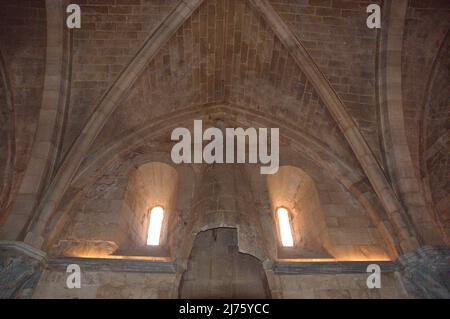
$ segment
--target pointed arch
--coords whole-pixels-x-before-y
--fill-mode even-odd
[[[289,140],[295,150],[299,151],[313,162],[321,167],[327,172],[326,174],[336,179],[357,199],[364,208],[384,239],[389,250],[389,255],[395,258],[400,250],[397,236],[384,212],[380,207],[373,191],[362,173],[354,170],[351,165],[337,156],[313,138],[304,135],[293,128],[274,120],[270,116],[262,114],[252,114],[255,116],[249,117],[246,111],[236,106],[222,105],[207,108],[206,111],[204,107],[190,108],[184,112],[175,112],[151,123],[147,123],[142,127],[129,133],[113,143],[105,146],[85,162],[71,182],[70,201],[74,200],[77,193],[96,179],[108,167],[128,152],[147,144],[156,137],[164,135],[174,127],[186,127],[195,119],[207,120],[217,118],[228,121],[241,127],[280,127],[281,138]],[[58,230],[64,222],[71,204],[66,202],[63,208],[56,209],[57,213],[50,218],[44,232],[46,236],[44,240],[46,245],[55,237]],[[167,127],[166,122],[172,123],[173,127]],[[283,161],[279,164],[284,165]]]
[[[415,230],[410,227],[405,211],[393,190],[383,171],[370,148],[352,118],[346,110],[343,103],[336,92],[331,85],[302,44],[276,12],[267,0],[249,0],[271,27],[289,51],[314,86],[322,100],[341,130],[363,169],[390,219],[400,236],[402,249],[406,252],[414,250],[418,247],[417,236]]]
[[[48,189],[37,208],[28,233],[25,238],[25,242],[40,248],[43,243],[42,231],[44,230],[48,220],[58,204],[90,146],[112,112],[150,60],[158,51],[161,47],[191,15],[204,0],[182,0],[153,32],[145,42],[137,54],[104,95],[65,158]]]

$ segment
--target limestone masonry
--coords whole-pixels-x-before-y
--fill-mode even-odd
[[[0,298],[118,298],[339,299],[450,298],[450,1],[429,0],[0,0]],[[213,309],[182,301],[184,314],[211,314]]]

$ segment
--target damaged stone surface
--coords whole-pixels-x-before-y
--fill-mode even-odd
[[[45,262],[46,254],[34,249],[23,243],[17,242],[12,242],[0,241],[0,298],[15,298],[19,299],[26,298],[31,298],[35,288],[40,278]]]
[[[402,267],[402,279],[406,288],[411,295],[420,298],[437,298],[450,299],[450,248],[446,247],[423,247],[413,253],[402,256],[399,260]]]

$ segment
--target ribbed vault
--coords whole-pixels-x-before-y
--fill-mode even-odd
[[[356,191],[357,196],[370,197],[376,194],[387,215],[372,210],[374,218],[392,225],[405,252],[417,247],[414,230],[409,227],[402,204],[396,196],[377,158],[376,134],[372,123],[374,116],[372,108],[367,108],[367,114],[357,114],[352,111],[353,106],[359,109],[373,102],[372,63],[362,66],[362,60],[372,60],[372,55],[368,53],[373,44],[374,35],[360,53],[352,56],[353,64],[338,66],[330,59],[323,71],[316,66],[331,58],[324,53],[323,60],[303,37],[308,29],[303,26],[301,32],[290,24],[282,10],[277,13],[268,0],[255,1],[219,0],[192,0],[165,4],[145,3],[125,5],[96,3],[83,6],[88,18],[86,29],[74,31],[73,64],[69,113],[59,156],[60,161],[58,169],[35,209],[24,241],[39,247],[44,243],[44,232],[74,179],[90,162],[96,163],[96,156],[115,148],[122,137],[135,136],[142,138],[148,123],[157,122],[168,130],[176,126],[169,118],[174,114],[186,114],[197,107],[204,116],[215,107],[225,106],[225,112],[232,110],[237,120],[245,120],[252,117],[272,118],[277,127],[299,137],[298,149],[306,149],[310,157],[320,159],[323,166],[344,180],[347,188],[354,191],[353,183],[360,185],[369,181],[371,187],[362,187],[363,191]],[[327,1],[319,5],[315,2],[308,5],[325,25],[334,24],[342,31],[349,30],[349,24],[340,25],[342,18],[355,13],[358,6],[350,0],[341,8],[342,2],[332,2],[332,6],[326,11]],[[340,57],[355,47],[345,45],[335,47]],[[359,70],[353,79],[346,79],[345,68]],[[324,44],[329,37],[318,37],[317,46],[326,51]],[[359,90],[355,84],[365,76],[369,82],[361,84],[364,90]],[[366,118],[370,123],[362,130],[362,118]],[[348,174],[336,169],[344,163]],[[396,238],[390,238],[390,246],[398,246]],[[384,232],[388,237],[394,232],[385,226]],[[356,33],[364,39],[361,29],[357,28]],[[346,43],[345,37],[336,41]]]
[[[186,110],[194,106],[202,105],[206,108],[219,103],[236,105],[240,108],[257,111],[270,115],[283,123],[296,124],[298,129],[323,143],[344,158],[351,158],[352,154],[337,126],[309,81],[272,30],[246,1],[224,0],[210,0],[202,4],[153,59],[140,77],[129,91],[126,99],[114,112],[91,148],[91,152],[96,151],[99,146],[110,143],[128,131],[132,131],[143,124],[170,112]]]
[[[449,296],[442,276],[447,271],[448,249],[450,230],[449,157],[450,1],[433,0],[81,0],[82,29],[69,29],[65,24],[67,0],[0,1],[0,213],[0,245],[7,261],[19,261],[18,276],[32,280],[44,273],[34,296],[161,297],[177,296],[179,283],[186,279],[198,282],[188,269],[208,271],[191,265],[211,257],[197,259],[195,236],[218,253],[213,256],[249,254],[262,261],[272,297],[364,297],[402,296],[404,287],[411,296]],[[260,164],[174,164],[171,158],[173,128],[185,127],[192,132],[194,120],[203,120],[203,128],[280,128],[280,172],[277,182],[260,173]],[[63,267],[71,255],[75,262],[96,272],[107,263],[113,271],[90,278],[89,290],[66,289]],[[155,205],[162,205],[167,213],[160,247],[147,247],[149,213]],[[366,279],[365,267],[370,261],[383,262],[383,289],[373,289],[369,295],[363,285],[345,276],[356,271],[363,284]],[[289,209],[296,245],[292,251],[283,246],[277,235],[276,207]],[[367,29],[368,4],[379,4],[382,9],[382,29]],[[237,242],[229,236],[219,244],[217,230],[209,231],[206,243],[202,231],[219,227],[236,228]],[[32,294],[32,285],[16,285],[6,280],[6,294]],[[45,261],[28,273],[28,259],[15,258],[19,252]],[[389,271],[395,265],[395,284],[389,282]],[[228,272],[234,269],[219,261],[217,268]],[[122,270],[135,272],[137,265],[140,273],[121,275]]]
[[[0,217],[0,225],[2,213],[8,212],[5,206],[9,205],[8,213],[11,207],[11,200],[18,192],[30,157],[37,126],[40,103],[44,84],[44,74],[46,54],[46,13],[44,0],[37,0],[32,2],[18,1],[3,1],[0,13],[0,70],[0,110],[2,114],[0,119],[1,129],[0,145],[1,155],[0,164],[3,170],[0,177],[1,182]]]
[[[406,241],[404,249],[412,249],[415,244],[409,241],[412,235],[400,217],[395,219],[393,214],[402,214],[400,205],[396,201],[369,147],[345,110],[342,102],[303,47],[267,2],[225,0],[203,1],[194,0],[189,2],[180,2],[151,34],[142,47],[105,93],[80,134],[76,138],[47,191],[38,205],[25,241],[41,246],[45,240],[43,234],[82,162],[90,154],[97,154],[98,147],[110,144],[124,134],[134,131],[157,118],[163,121],[167,112],[183,112],[199,104],[207,112],[208,108],[217,104],[233,105],[253,116],[258,113],[275,118],[282,130],[292,126],[306,140],[319,147],[319,152],[331,153],[331,158],[352,162],[350,170],[359,171],[361,165],[388,214],[390,221],[400,232],[401,241]],[[69,109],[84,115],[92,113],[83,107],[83,103]],[[88,38],[108,35],[97,31],[102,22],[95,22],[95,32],[89,33]],[[327,160],[325,166],[336,172],[335,164]],[[106,13],[116,13],[119,8],[107,6]],[[69,115],[67,135],[73,124]],[[396,240],[391,237],[390,246],[396,246]],[[101,11],[102,6],[94,6],[95,12]],[[376,212],[373,217],[379,222],[380,217]],[[127,9],[135,13],[135,8],[131,6]],[[352,183],[347,179],[347,186],[352,188]]]
[[[435,218],[443,233],[447,242],[450,242],[450,183],[449,179],[450,173],[450,138],[449,140],[450,120],[449,112],[450,104],[450,88],[448,84],[450,80],[450,59],[449,55],[450,49],[450,33],[447,33],[447,37],[440,50],[440,52],[436,58],[433,71],[431,76],[430,85],[425,103],[422,120],[421,145],[422,150],[421,155],[422,173],[424,177],[425,187],[429,187],[431,197],[436,215]]]
[[[379,138],[376,96],[376,60],[378,31],[366,28],[366,17],[363,13],[365,4],[358,0],[340,1],[308,1],[286,0],[270,0],[272,6],[299,39],[330,82],[344,103],[346,109],[356,122],[359,129],[373,151],[379,160],[381,154]],[[370,1],[371,4],[381,4],[381,0]]]

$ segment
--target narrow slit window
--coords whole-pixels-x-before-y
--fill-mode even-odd
[[[163,219],[164,217],[164,210],[161,206],[157,206],[153,208],[152,207],[150,214],[150,218],[148,230],[147,245],[152,246],[158,246],[160,243],[161,232]]]
[[[285,208],[278,208],[277,211],[278,222],[280,231],[281,242],[284,247],[292,247],[295,245],[294,244],[291,227],[289,217],[289,213],[287,209]]]

